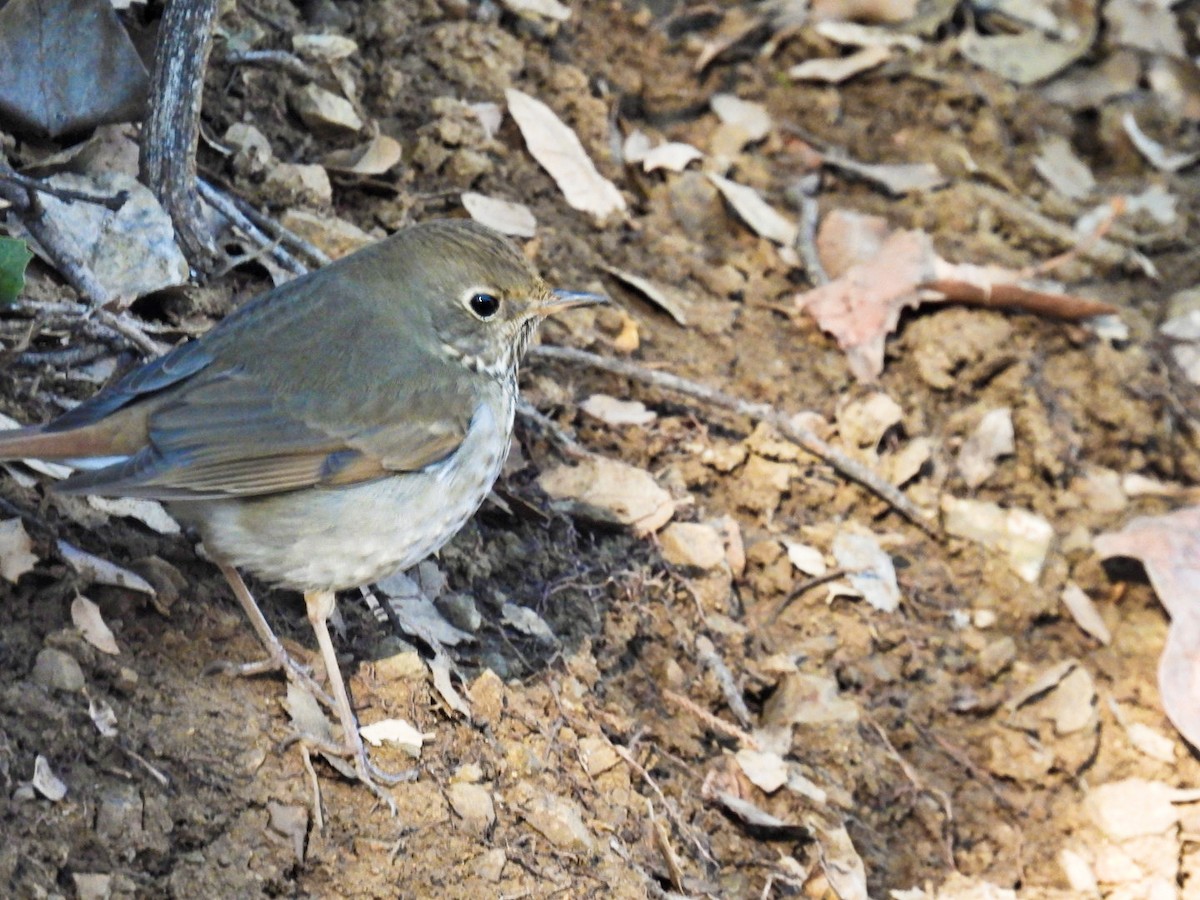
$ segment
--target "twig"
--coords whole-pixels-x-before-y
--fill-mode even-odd
[[[583,458],[593,455],[585,448],[564,428],[539,410],[529,401],[518,398],[516,412],[521,418],[540,429],[559,445],[565,454],[574,458]]]
[[[80,258],[76,248],[64,239],[62,235],[45,217],[45,209],[36,190],[21,185],[11,180],[11,176],[17,174],[0,154],[0,182],[0,198],[9,202],[30,234],[50,260],[56,270],[80,295],[98,305],[108,302],[110,295],[85,262]]]
[[[229,65],[254,65],[280,68],[289,73],[310,81],[315,81],[317,77],[316,73],[296,55],[282,50],[245,50],[227,52],[221,57],[221,61]]]
[[[285,245],[289,245],[306,257],[316,266],[325,266],[333,260],[321,249],[284,226],[277,220],[257,210],[246,200],[235,194],[230,194],[234,204],[243,214],[265,232],[277,238]]]
[[[717,652],[713,642],[703,635],[699,635],[696,641],[697,660],[712,671],[722,691],[729,709],[738,720],[743,728],[750,728],[753,722],[753,718],[727,665]]]
[[[79,201],[101,206],[113,211],[118,211],[128,199],[128,191],[121,191],[114,195],[106,196],[51,185],[37,179],[19,173],[4,165],[0,170],[0,179],[11,182],[28,190],[44,193],[65,201]]]
[[[773,625],[793,602],[805,593],[814,588],[835,580],[846,574],[845,569],[836,569],[819,576],[810,578],[792,590],[779,604],[763,624],[763,627]]]
[[[816,234],[819,218],[819,205],[816,198],[821,184],[819,171],[803,176],[796,184],[793,194],[799,209],[799,221],[794,246],[800,256],[811,284],[817,286],[829,283],[830,279],[821,262],[816,246]]]
[[[1077,320],[1104,315],[1115,315],[1120,311],[1113,305],[1073,295],[1038,290],[1015,284],[1003,284],[983,285],[962,280],[938,279],[922,283],[920,287],[937,291],[953,301],[984,307],[997,307],[1016,308],[1039,315],[1069,320]]]
[[[140,167],[143,182],[150,188],[170,216],[183,251],[194,268],[205,273],[212,271],[220,256],[217,246],[204,228],[205,218],[196,188],[196,151],[205,71],[212,46],[213,28],[217,16],[218,0],[193,0],[165,4],[151,81],[149,108],[143,128]]]
[[[717,862],[681,818],[661,789],[646,769],[637,762],[626,748],[618,744],[609,742],[611,748],[651,789],[658,797],[671,821],[680,833],[688,837],[699,854],[710,866],[717,867]]]
[[[241,230],[253,241],[261,246],[283,267],[294,274],[301,275],[308,271],[307,267],[286,250],[281,247],[253,223],[238,208],[235,202],[204,180],[197,178],[196,185],[200,196],[230,222],[232,226]]]
[[[669,373],[653,371],[626,360],[611,358],[572,348],[542,345],[530,350],[531,355],[541,358],[586,365],[657,387],[678,392],[703,402],[768,424],[810,453],[824,460],[845,477],[863,486],[884,500],[923,531],[934,537],[939,537],[938,527],[896,488],[870,469],[833,447],[809,430],[798,425],[766,403],[753,403]]]
[[[945,818],[942,836],[947,866],[952,871],[958,871],[954,859],[953,808],[949,797],[944,790],[927,786],[917,772],[898,751],[883,728],[874,718],[867,715],[866,719],[882,742],[888,754],[900,767],[906,778],[917,792],[933,797],[941,807]]]
[[[1067,247],[1078,248],[1080,255],[1093,262],[1128,270],[1136,270],[1150,278],[1157,279],[1158,273],[1152,262],[1140,253],[1103,238],[1091,239],[1081,243],[1079,237],[1069,226],[1050,218],[1021,201],[998,189],[978,183],[970,185],[970,190],[981,204],[986,203],[1008,218]]]
[[[114,313],[107,310],[69,301],[39,301],[27,299],[19,299],[7,308],[16,312],[30,312],[36,315],[61,315],[75,320],[69,324],[77,324],[99,339],[114,341],[118,346],[132,347],[151,357],[159,356],[167,349],[145,334],[139,325],[130,318],[127,313]]]
[[[744,730],[723,720],[701,707],[689,698],[665,688],[662,696],[682,707],[714,730],[724,734],[736,740],[744,747],[754,750],[762,749],[756,739]]]

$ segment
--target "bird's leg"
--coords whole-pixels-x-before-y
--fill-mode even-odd
[[[332,591],[313,591],[304,594],[308,618],[315,634],[322,655],[343,733],[343,753],[352,760],[358,778],[388,804],[394,814],[396,810],[393,800],[376,783],[395,784],[411,778],[409,773],[394,775],[382,772],[370,763],[359,731],[358,725],[340,669],[326,621],[334,610],[335,596]]]
[[[251,676],[271,671],[284,671],[288,678],[294,681],[331,709],[336,707],[336,701],[317,684],[310,671],[290,656],[269,625],[244,581],[234,567],[220,563],[219,567],[243,609],[268,655],[267,659],[258,662],[242,664],[228,663],[221,666],[222,670],[243,676]]]

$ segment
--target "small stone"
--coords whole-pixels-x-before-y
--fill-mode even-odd
[[[107,900],[112,894],[112,875],[103,873],[71,873],[78,900]]]
[[[557,848],[581,852],[590,851],[594,845],[594,839],[584,823],[578,805],[568,799],[547,793],[531,800],[522,813],[525,821]]]
[[[476,860],[475,869],[478,876],[483,879],[494,883],[500,881],[507,861],[506,851],[501,848],[494,848],[483,853]]]
[[[289,209],[282,214],[281,221],[282,225],[315,245],[335,260],[376,242],[376,238],[349,222],[339,218],[330,216],[319,216],[305,210]]]
[[[594,777],[616,766],[620,758],[616,752],[608,742],[598,737],[587,736],[580,739],[578,743],[580,758],[588,775]]]
[[[417,651],[406,651],[379,660],[374,663],[375,674],[377,679],[382,682],[411,679],[425,676],[426,668]]]
[[[79,692],[85,687],[85,680],[82,670],[77,660],[69,654],[56,648],[45,648],[37,655],[31,677],[33,681],[50,689],[71,692]]]
[[[989,680],[995,678],[1011,665],[1015,659],[1017,651],[1014,640],[1009,635],[989,643],[979,654],[979,667],[982,675]]]
[[[314,131],[338,134],[353,133],[358,132],[364,125],[351,103],[344,98],[311,83],[292,92],[289,97],[292,107],[306,125]]]
[[[141,834],[144,803],[139,791],[135,785],[120,784],[106,788],[101,794],[98,801],[95,829],[98,837],[105,841],[119,842],[126,846],[136,846],[137,837]]]
[[[482,616],[478,609],[473,597],[464,593],[455,593],[442,596],[435,601],[435,605],[440,613],[454,626],[470,633],[477,633],[482,624]]]
[[[500,722],[505,706],[505,687],[498,675],[489,669],[481,673],[470,686],[466,692],[470,701],[473,719],[479,722],[494,726]]]
[[[332,200],[332,187],[326,170],[318,165],[278,163],[268,171],[265,182],[272,191],[280,195],[278,199],[286,203],[307,203],[320,206],[328,205]]]
[[[467,829],[477,834],[485,833],[494,823],[496,818],[493,799],[489,791],[477,784],[458,782],[450,785],[447,789],[447,799],[452,809],[462,820]]]
[[[451,782],[459,782],[473,784],[483,781],[483,772],[481,767],[475,763],[462,764],[451,776]]]
[[[246,175],[257,175],[263,173],[273,160],[273,152],[268,139],[259,129],[247,123],[238,122],[230,126],[224,134],[224,141],[234,148],[233,166],[236,173]]]
[[[715,528],[707,524],[675,522],[671,524],[663,530],[659,536],[660,545],[664,559],[671,564],[681,567],[705,571],[721,567],[726,561],[724,542]]]

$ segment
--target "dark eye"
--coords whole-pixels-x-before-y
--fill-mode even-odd
[[[478,316],[483,319],[489,319],[498,312],[500,305],[499,299],[492,295],[485,293],[476,293],[469,299],[469,305],[472,311]]]

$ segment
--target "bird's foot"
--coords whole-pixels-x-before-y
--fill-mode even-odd
[[[271,655],[258,661],[241,663],[226,660],[213,662],[205,668],[205,674],[221,673],[237,677],[254,677],[264,674],[282,671],[288,679],[310,693],[320,702],[331,710],[336,708],[335,701],[317,682],[313,676],[311,668],[297,661],[280,644],[272,649]]]
[[[289,738],[284,745],[300,742],[310,750],[320,752],[341,774],[360,782],[386,804],[394,817],[398,812],[395,803],[384,787],[416,780],[420,772],[416,767],[397,773],[386,772],[371,762],[361,741],[348,740],[344,743],[321,739],[311,735],[296,733]]]

